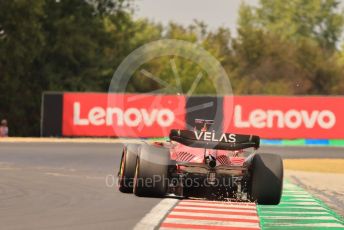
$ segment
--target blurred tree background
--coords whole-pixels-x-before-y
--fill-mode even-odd
[[[192,25],[184,26],[172,22],[166,27],[145,19],[134,19],[133,0],[0,0],[0,116],[9,120],[11,135],[32,136],[39,135],[41,97],[43,91],[107,91],[113,74],[116,68],[127,55],[135,49],[148,42],[166,38],[180,39],[193,42],[206,49],[220,61],[230,78],[235,94],[311,95],[344,95],[344,44],[340,44],[340,39],[343,34],[344,12],[340,9],[338,0],[261,0],[258,7],[241,4],[237,29],[239,34],[233,38],[228,28],[219,28],[215,30],[209,30],[204,22],[195,21]],[[163,58],[146,64],[145,69],[167,82],[174,81],[172,64],[178,69],[182,84],[183,91],[187,92],[197,74],[203,70],[192,62],[175,58],[171,64],[171,58]],[[147,92],[159,89],[159,85],[152,79],[144,77],[142,72],[137,72],[130,82],[127,90],[131,92]],[[209,94],[214,93],[210,80],[203,76],[194,94]]]

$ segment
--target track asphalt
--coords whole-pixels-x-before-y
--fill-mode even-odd
[[[139,198],[132,195],[122,194],[117,190],[115,173],[119,166],[122,145],[111,143],[106,144],[96,143],[89,144],[85,143],[0,143],[0,229],[130,229],[134,228],[151,209],[166,199],[152,198]],[[281,154],[283,158],[344,158],[344,148],[318,147],[271,147],[261,147],[261,152],[273,152]],[[261,222],[263,228],[271,228],[275,220],[272,216]],[[258,206],[258,216],[266,211]],[[321,205],[321,201],[316,200]]]

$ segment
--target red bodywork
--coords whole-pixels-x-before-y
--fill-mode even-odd
[[[180,162],[201,163],[205,163],[204,159],[205,153],[207,156],[212,155],[216,160],[216,165],[240,166],[242,166],[245,160],[245,157],[243,157],[243,150],[233,151],[223,150],[209,149],[190,147],[176,142],[172,142],[167,144],[170,150],[171,159]],[[154,144],[161,145],[167,145],[160,142]]]

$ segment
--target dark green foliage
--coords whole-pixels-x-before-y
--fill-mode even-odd
[[[39,136],[41,95],[43,91],[107,91],[112,76],[116,68],[127,55],[140,46],[148,42],[165,38],[180,39],[195,42],[204,48],[220,61],[229,76],[235,94],[277,94],[281,95],[344,94],[344,47],[340,49],[340,38],[343,32],[344,14],[336,0],[292,0],[287,2],[280,0],[262,0],[258,7],[242,5],[239,12],[238,35],[235,39],[225,27],[214,31],[209,31],[204,23],[198,21],[187,27],[172,23],[164,28],[160,25],[144,19],[133,20],[132,0],[0,0],[0,118],[8,118],[11,135],[30,136]],[[215,90],[211,80],[212,76],[207,76],[204,70],[196,64],[178,57],[164,57],[145,64],[143,68],[168,83],[177,87],[170,61],[173,60],[181,80],[181,90],[186,94],[199,73],[204,75],[192,94],[214,94]],[[164,91],[160,85],[137,71],[127,87],[128,92],[150,92],[177,93],[174,91]]]
[[[112,73],[105,71],[114,66],[107,61],[115,54],[106,55],[107,50],[113,50],[114,44],[104,24],[105,17],[109,17],[113,20],[121,20],[124,25],[127,15],[125,5],[117,1],[99,1],[95,4],[79,0],[1,0],[0,5],[0,77],[1,81],[0,90],[0,116],[9,119],[11,135],[39,135],[41,95],[43,91],[105,91]],[[113,34],[118,33],[114,30]]]

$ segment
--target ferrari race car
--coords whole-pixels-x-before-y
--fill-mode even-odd
[[[209,120],[196,120],[197,125],[194,130],[170,130],[169,141],[152,143],[132,144],[124,145],[118,177],[119,190],[124,193],[133,193],[138,196],[160,197],[170,195],[185,197],[193,197],[236,200],[241,201],[253,201],[259,204],[279,204],[281,196],[283,183],[283,165],[281,157],[275,154],[258,153],[254,151],[259,148],[260,140],[259,136],[227,133],[218,133],[208,128],[214,122]],[[248,153],[249,148],[252,152]]]

